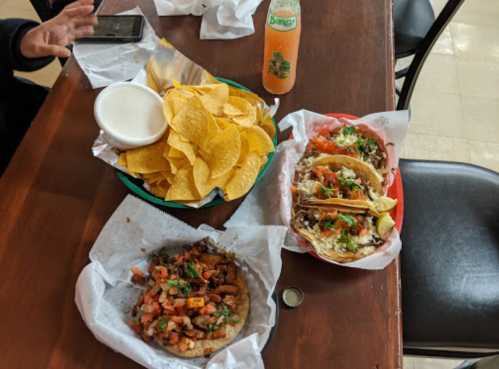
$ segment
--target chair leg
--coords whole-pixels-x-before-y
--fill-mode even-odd
[[[409,67],[405,67],[407,68],[404,68],[395,72],[395,79],[397,80],[406,77],[407,74],[409,70]]]

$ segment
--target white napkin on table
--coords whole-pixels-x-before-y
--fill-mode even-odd
[[[260,4],[262,0],[154,0],[158,15],[162,16],[179,15],[188,15],[203,16],[200,32],[200,39],[234,39],[244,37],[252,34],[255,32],[252,16]]]
[[[93,89],[97,88],[104,87],[112,83],[120,81],[125,81],[134,78],[147,62],[155,49],[158,39],[152,27],[146,20],[144,27],[142,41],[135,43],[104,43],[75,43],[73,49],[73,53],[78,63],[89,80]],[[143,14],[139,7],[119,14],[130,15]]]

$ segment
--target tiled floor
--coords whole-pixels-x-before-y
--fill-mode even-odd
[[[438,41],[424,66],[416,87],[411,106],[412,116],[411,125],[402,156],[409,158],[452,160],[470,162],[499,171],[499,0],[467,0]],[[437,12],[444,6],[446,0],[432,0]]]
[[[412,102],[412,122],[403,152],[404,157],[411,158],[453,160],[475,163],[499,171],[499,0],[468,0],[436,44],[420,76]],[[0,18],[13,17],[38,18],[27,0],[0,0]],[[453,369],[459,364],[460,360],[451,360],[404,357],[404,369]],[[55,60],[51,65],[40,71],[34,73],[24,74],[35,81],[48,86],[52,85],[60,71],[59,65]],[[446,0],[432,0],[437,11],[442,8]]]

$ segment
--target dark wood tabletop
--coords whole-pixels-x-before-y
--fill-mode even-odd
[[[98,91],[93,90],[73,59],[67,64],[0,182],[0,367],[10,369],[139,368],[135,363],[98,342],[84,324],[74,304],[74,288],[77,276],[88,261],[88,253],[100,230],[127,193],[110,166],[91,156],[90,148],[99,131],[93,117],[93,103]],[[277,289],[296,285],[305,291],[304,304],[293,310],[281,308],[278,326],[263,355],[268,369],[388,369],[401,368],[401,327],[399,265],[396,261],[383,271],[363,271],[338,267],[321,262],[310,256],[283,251],[283,270]],[[294,90],[282,98],[278,119],[290,112],[303,108],[319,112],[341,112],[359,115],[394,109],[391,0],[302,0],[302,36],[297,81]],[[264,1],[254,17],[256,33],[249,37],[231,41],[199,41],[200,17],[157,17],[151,0],[142,1],[142,9],[159,35],[165,37],[187,56],[214,74],[238,81],[270,100],[261,85],[264,20],[269,1]],[[171,213],[195,226],[203,222],[220,227],[237,206],[237,202],[206,210],[175,211]],[[125,0],[107,0],[104,9],[107,13],[130,8],[136,2]]]

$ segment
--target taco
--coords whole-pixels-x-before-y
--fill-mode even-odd
[[[357,125],[345,125],[335,128],[331,128],[327,126],[321,126],[316,131],[316,135],[311,137],[306,151],[308,156],[317,156],[321,154],[337,154],[349,156],[360,160],[368,164],[374,168],[376,172],[384,178],[388,173],[388,154],[383,140],[373,131],[367,126],[363,124]]]
[[[294,231],[311,245],[317,254],[322,257],[340,263],[351,262],[367,256],[373,253],[384,244],[391,234],[395,223],[387,212],[379,215],[375,215],[367,209],[353,208],[341,206],[320,206],[294,205],[291,224]]]
[[[390,211],[396,204],[396,200],[384,197],[381,177],[367,164],[357,159],[343,155],[325,155],[313,160],[309,165],[307,161],[302,160],[298,163],[295,173],[293,187],[293,199],[294,203],[323,204],[357,207],[376,210],[380,212]]]
[[[174,256],[169,256],[165,248],[152,257],[147,278],[138,268],[133,268],[133,281],[145,284],[146,288],[139,298],[132,312],[132,318],[129,323],[132,329],[146,342],[155,342],[167,351],[180,357],[191,358],[204,356],[221,349],[234,340],[244,326],[248,316],[250,303],[248,287],[240,268],[236,263],[234,255],[221,251],[208,239],[204,239],[187,248],[182,252]]]

